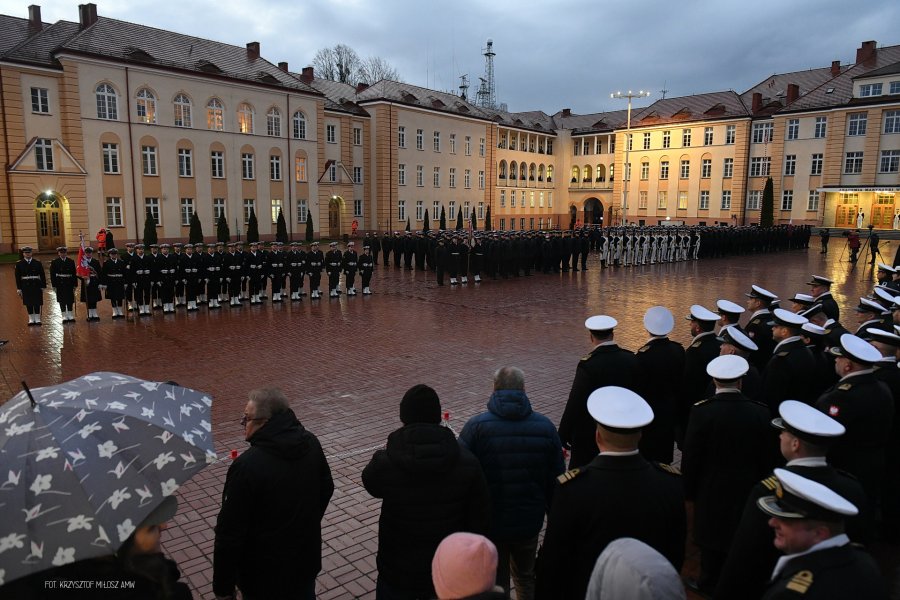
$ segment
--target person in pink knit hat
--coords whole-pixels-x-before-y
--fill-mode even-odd
[[[438,600],[491,600],[504,598],[503,588],[494,585],[498,561],[497,549],[492,542],[482,535],[464,532],[452,533],[441,541],[435,553],[432,563],[432,580]]]

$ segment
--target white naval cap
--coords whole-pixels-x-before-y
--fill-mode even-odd
[[[895,347],[900,347],[900,335],[890,332],[875,328],[871,328],[866,331],[866,334],[870,337],[870,342],[880,342]]]
[[[784,519],[812,519],[830,522],[839,522],[850,516],[858,515],[858,510],[855,505],[826,486],[785,469],[775,469],[774,473],[778,482],[775,495],[762,497],[756,502],[759,508],[770,515]]]
[[[823,276],[819,275],[811,275],[811,281],[807,282],[807,285],[814,286],[818,285],[831,286],[834,282],[833,280]]]
[[[803,316],[781,308],[777,308],[773,310],[774,324],[793,328],[798,328],[809,321],[807,318]]]
[[[888,305],[896,304],[898,300],[893,291],[882,286],[876,286],[874,289],[875,300],[881,300],[889,304]]]
[[[605,315],[596,315],[590,317],[585,320],[584,324],[587,329],[593,331],[606,331],[613,330],[618,324],[615,318]]]
[[[777,295],[757,285],[753,284],[751,287],[751,292],[745,294],[745,296],[752,298],[756,298],[764,300],[768,302],[772,302],[778,299]]]
[[[740,328],[736,325],[725,327],[720,331],[718,339],[723,343],[729,344],[737,347],[749,352],[753,352],[759,350],[758,346],[752,339],[742,332]]]
[[[617,386],[606,386],[593,391],[588,398],[587,403],[588,412],[595,421],[606,428],[617,430],[634,430],[642,428],[653,421],[654,415],[651,407],[641,396],[630,390]]]
[[[801,330],[806,333],[808,337],[822,337],[827,333],[825,328],[815,324],[811,322],[807,322],[801,326]]]
[[[735,355],[723,355],[715,358],[708,363],[706,370],[708,375],[714,379],[722,381],[730,381],[739,379],[745,375],[749,369],[749,363],[742,357]]]
[[[745,312],[745,308],[734,302],[730,301],[726,299],[720,299],[715,302],[720,314],[725,313],[736,315],[739,315]]]
[[[842,436],[847,431],[843,425],[823,412],[805,403],[794,400],[785,400],[780,404],[778,409],[780,417],[773,419],[771,422],[774,427],[785,430],[799,438],[803,439],[815,444],[824,445],[836,438]]]
[[[896,268],[895,268],[884,263],[878,263],[877,268],[879,269],[877,270],[882,270],[887,272],[894,273],[896,272]]]
[[[881,315],[888,312],[883,305],[868,298],[860,297],[860,301],[858,305],[855,309],[856,312],[869,312]]]
[[[643,321],[644,327],[651,335],[658,336],[664,336],[669,334],[674,328],[674,317],[668,309],[662,306],[654,306],[647,310],[644,316]]]
[[[690,307],[690,314],[685,317],[686,319],[691,320],[712,322],[719,321],[720,315],[711,311],[700,305],[695,304]]]
[[[807,294],[797,293],[793,296],[789,300],[794,303],[803,305],[807,307],[815,303],[815,298]]]
[[[831,347],[829,351],[832,355],[845,357],[852,361],[864,364],[872,364],[879,361],[882,357],[880,352],[873,346],[861,338],[852,334],[846,333],[841,335],[838,346]]]

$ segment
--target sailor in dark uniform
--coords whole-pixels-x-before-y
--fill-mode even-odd
[[[125,264],[126,274],[127,272],[125,291],[125,303],[127,310],[131,312],[137,310],[137,305],[134,301],[134,288],[128,282],[130,276],[131,270],[129,266],[135,255],[135,243],[129,242],[125,244],[125,253],[121,255],[121,259]]]
[[[358,267],[359,257],[354,247],[356,242],[351,241],[347,243],[347,248],[342,256],[342,269],[345,276],[345,284],[348,296],[355,296],[357,293],[355,286],[355,280]]]
[[[813,356],[816,365],[815,374],[810,385],[811,397],[816,399],[838,380],[835,370],[835,357],[827,351],[827,334],[824,328],[809,321],[801,327],[801,336]]]
[[[283,297],[286,292],[286,255],[283,249],[281,242],[275,242],[268,257],[267,263],[267,276],[272,280],[272,303],[283,303]],[[264,277],[262,287],[264,291],[266,286]]]
[[[120,260],[118,250],[114,247],[108,250],[108,258],[104,263],[102,267],[101,281],[102,285],[105,289],[105,297],[110,301],[112,308],[112,319],[121,319],[125,317],[123,306],[127,284],[126,280],[128,275],[125,262]]]
[[[263,303],[260,298],[261,290],[266,284],[266,259],[260,251],[258,242],[251,242],[249,245],[249,251],[245,258],[244,263],[247,269],[248,274],[250,303],[254,305]]]
[[[832,295],[830,289],[834,282],[830,279],[826,277],[818,275],[813,275],[807,285],[810,286],[810,293],[816,300],[816,302],[822,304],[824,310],[828,318],[839,321],[840,313],[839,307]]]
[[[167,314],[175,312],[175,283],[178,276],[178,259],[170,251],[170,245],[166,243],[160,245],[160,253],[157,258],[159,295],[163,305],[163,312]]]
[[[718,339],[721,343],[720,350],[720,355],[736,355],[748,360],[749,368],[746,374],[742,377],[741,392],[751,400],[762,401],[762,376],[755,366],[749,363],[749,356],[759,348],[736,324],[721,330]],[[705,397],[711,397],[715,392],[715,384],[710,380]]]
[[[362,295],[371,295],[371,280],[377,261],[371,253],[371,249],[370,246],[363,246],[364,253],[359,258],[358,264],[361,277],[363,290],[362,291]]]
[[[207,253],[204,256],[203,264],[204,274],[204,279],[206,286],[206,292],[205,296],[208,309],[212,310],[220,308],[220,304],[222,280],[222,263],[220,255],[216,251],[216,246],[211,243],[206,246]]]
[[[801,327],[809,321],[802,316],[777,307],[773,312],[773,339],[777,342],[772,355],[762,374],[762,397],[773,416],[778,414],[778,405],[783,401],[789,399],[800,400],[811,404],[815,399],[811,394],[816,373],[816,365],[814,357],[801,338]]]
[[[718,323],[720,327],[720,334],[722,329],[732,326],[736,326],[740,327],[740,321],[741,317],[745,311],[744,307],[726,299],[720,299],[716,301],[717,311],[721,318]]]
[[[302,248],[301,242],[291,242],[291,251],[287,253],[286,260],[287,271],[290,278],[290,299],[293,301],[299,301],[305,293],[303,289],[306,266],[306,253]]]
[[[587,402],[590,393],[601,387],[611,385],[625,387],[630,389],[634,387],[637,370],[637,359],[632,352],[619,347],[614,340],[614,331],[618,321],[604,314],[587,318],[585,325],[589,332],[589,340],[595,347],[579,361],[573,382],[559,426],[559,433],[562,444],[571,449],[570,469],[587,464],[598,454],[597,446],[594,440],[595,423],[588,413]]]
[[[638,394],[615,385],[594,390],[586,401],[586,411],[593,423],[594,441],[600,453],[586,465],[569,471],[559,477],[560,484],[554,493],[538,565],[536,595],[537,600],[582,600],[598,556],[611,541],[624,537],[636,538],[658,551],[679,571],[683,563],[686,532],[686,519],[681,479],[673,466],[648,461],[637,451],[642,429],[654,419],[652,409]]]
[[[80,288],[80,300],[87,304],[87,322],[100,321],[97,309],[97,305],[101,298],[101,288],[100,290],[102,269],[99,260],[93,257],[93,248],[89,246],[84,249],[84,255],[87,262],[88,274],[80,276],[81,281]]]
[[[181,278],[184,285],[184,298],[189,312],[195,312],[199,309],[197,305],[199,293],[202,287],[201,282],[203,278],[203,258],[200,251],[195,252],[193,244],[188,243],[184,245],[184,251],[181,262]],[[198,248],[203,244],[197,244]]]
[[[861,298],[858,305],[855,309],[857,316],[857,321],[859,324],[854,335],[863,337],[868,329],[875,328],[885,330],[893,329],[889,321],[891,317],[890,312],[877,302],[868,298]]]
[[[176,265],[175,272],[174,301],[171,312],[175,312],[175,308],[181,306],[186,306],[185,293],[185,284],[183,270],[183,260],[185,255],[183,251],[184,243],[178,242],[172,244],[172,256]]]
[[[341,253],[337,248],[337,242],[330,242],[330,249],[325,255],[325,270],[328,276],[329,294],[330,297],[338,297],[340,293],[339,288],[341,270],[343,257]]]
[[[751,356],[751,362],[762,372],[771,356],[775,343],[772,337],[771,310],[772,305],[778,299],[775,294],[757,285],[752,285],[750,293],[746,293],[748,310],[752,311],[748,322],[744,329],[747,334],[758,346],[759,350]]]
[[[776,600],[801,597],[808,600],[821,600],[839,598],[865,598],[869,600],[888,600],[885,582],[875,562],[868,554],[852,545],[844,530],[845,521],[859,512],[856,506],[827,486],[787,470],[775,469],[776,485],[774,494],[761,498],[758,502],[759,508],[770,517],[769,524],[775,532],[774,546],[786,554],[779,558],[771,575],[769,586],[761,600]]]
[[[307,266],[309,275],[310,299],[319,299],[321,295],[319,288],[321,284],[321,274],[323,270],[325,260],[324,255],[319,248],[319,241],[312,241],[311,248],[307,255]]]
[[[29,326],[41,326],[41,307],[43,303],[43,291],[46,287],[46,278],[43,266],[39,260],[33,258],[33,249],[29,246],[23,246],[21,250],[24,257],[16,263],[14,270],[17,294],[20,296],[29,316]]]
[[[145,249],[144,244],[140,243],[135,245],[135,254],[128,263],[128,275],[127,282],[132,287],[134,294],[134,301],[138,311],[138,315],[150,315],[150,311],[152,280],[152,261],[148,255],[145,255]]]
[[[885,459],[885,465],[882,502],[885,538],[895,542],[900,538],[900,479],[897,475],[900,471],[900,369],[897,365],[900,352],[900,335],[870,328],[870,343],[881,352],[882,357],[875,365],[875,376],[887,385],[891,392],[894,403],[894,414]]]
[[[676,439],[681,446],[687,426],[691,407],[700,400],[707,397],[706,392],[710,379],[707,373],[707,365],[720,354],[720,344],[714,330],[720,316],[700,305],[692,305],[686,319],[690,320],[690,332],[694,337],[686,350],[684,368],[681,380],[676,417],[677,421]]]
[[[76,266],[73,260],[67,256],[67,247],[61,246],[57,248],[58,256],[50,263],[50,276],[51,284],[56,294],[57,301],[59,305],[63,323],[75,322],[74,313],[75,296],[74,292],[77,282]]]

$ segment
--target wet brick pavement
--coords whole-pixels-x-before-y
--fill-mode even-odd
[[[870,290],[875,277],[869,264],[838,262],[842,246],[832,242],[830,254],[821,256],[816,242],[810,250],[601,271],[595,255],[590,258],[588,271],[486,282],[478,286],[436,287],[434,274],[379,267],[373,280],[374,296],[331,299],[200,312],[112,321],[108,302],[100,306],[100,323],[84,323],[84,305],[78,305],[78,322],[62,327],[52,293],[46,294],[43,328],[27,327],[25,311],[15,294],[12,266],[0,266],[0,337],[11,341],[0,350],[0,399],[18,393],[22,379],[32,387],[52,384],[98,370],[112,370],[151,380],[170,380],[212,393],[216,448],[223,460],[202,472],[179,490],[180,510],[164,539],[164,548],[174,558],[199,597],[211,598],[213,532],[230,449],[246,449],[239,421],[250,388],[276,385],[285,391],[303,424],[319,437],[328,457],[337,487],[324,522],[323,569],[316,584],[319,599],[375,597],[378,505],[361,487],[360,473],[374,451],[399,424],[398,405],[405,389],[421,381],[436,388],[457,432],[469,417],[483,410],[491,389],[491,373],[500,366],[515,365],[525,370],[527,391],[535,408],[558,423],[578,359],[591,348],[582,320],[591,314],[606,313],[618,318],[617,341],[633,351],[647,339],[641,324],[645,309],[657,303],[669,307],[678,317],[673,339],[689,342],[688,324],[682,319],[693,302],[710,307],[722,296],[743,303],[743,294],[753,282],[786,297],[809,289],[803,284],[812,272],[836,279],[834,294],[846,315],[842,321],[852,329],[855,299]],[[896,246],[893,242],[882,251],[890,262]],[[692,550],[687,572],[696,570],[696,552]],[[47,267],[52,256],[41,257]]]

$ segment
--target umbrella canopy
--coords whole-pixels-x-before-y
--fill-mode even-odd
[[[163,499],[215,459],[211,429],[211,396],[175,385],[142,380],[110,372],[96,372],[62,384],[32,390],[35,406],[23,391],[0,407],[0,585],[33,573],[83,559],[112,554]]]

